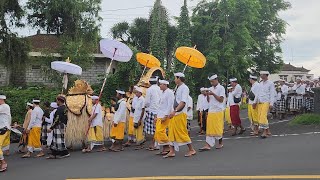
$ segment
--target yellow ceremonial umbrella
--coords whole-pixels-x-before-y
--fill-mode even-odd
[[[202,68],[204,67],[206,63],[206,59],[204,55],[196,49],[195,50],[196,45],[194,48],[190,47],[179,47],[176,51],[175,55],[177,59],[181,62],[185,64],[185,66],[183,72],[184,72],[187,66],[189,66],[195,68]]]
[[[150,68],[156,67],[160,67],[161,65],[160,61],[157,58],[150,54],[142,53],[137,53],[136,56],[137,61],[142,65],[144,66],[144,68],[143,72],[141,76],[142,77],[147,67]]]

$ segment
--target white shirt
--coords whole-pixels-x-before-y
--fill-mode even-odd
[[[115,123],[113,124],[118,124],[120,122],[126,122],[126,111],[127,107],[126,106],[126,102],[124,98],[118,101],[119,106],[117,111],[115,112],[113,122]]]
[[[202,94],[201,93],[198,97],[197,104],[197,111],[203,111],[208,109],[209,107],[209,102],[207,100],[207,96],[206,96]]]
[[[131,106],[134,110],[136,108],[134,107],[137,100],[137,96],[135,94],[134,97],[133,97]],[[130,108],[130,117],[134,117],[134,114]]]
[[[230,107],[230,103],[234,101],[233,98],[232,94],[231,93],[231,92],[228,93],[227,102],[227,107]]]
[[[225,107],[225,101],[221,102],[220,102],[212,95],[210,95],[209,98],[209,112],[219,112],[224,111]],[[225,93],[225,88],[221,85],[219,84],[215,87],[210,87],[209,90],[215,94],[220,97],[226,98]]]
[[[98,126],[103,127],[103,121],[102,112],[102,108],[100,104],[98,103],[99,104],[95,104],[92,108],[92,115],[96,114],[96,117],[93,119],[91,124],[90,127],[93,127]]]
[[[45,118],[45,121],[50,124],[52,124],[54,120],[54,115],[57,110],[58,109],[54,109],[50,114],[49,118]]]
[[[287,85],[286,86],[285,84],[281,86],[281,91],[283,96],[284,95],[286,99],[288,94],[289,89]]]
[[[188,120],[192,120],[193,118],[193,100],[191,96],[189,96],[188,99],[187,108],[189,108],[191,109],[187,111],[187,118]]]
[[[169,115],[174,109],[173,110],[174,100],[175,99],[174,94],[172,90],[168,88],[164,91],[161,92],[160,97],[160,104],[157,115],[157,118],[164,118],[164,117]]]
[[[156,114],[158,110],[160,102],[160,93],[161,91],[159,86],[157,85],[153,85],[147,89],[146,94],[145,101],[146,111],[152,112],[152,113]]]
[[[299,95],[304,95],[305,93],[306,85],[304,84],[296,84],[293,86],[293,90],[296,90],[296,93]]]
[[[34,127],[41,127],[42,125],[42,118],[44,113],[42,109],[38,106],[34,107],[34,108],[31,113],[31,117],[30,122],[28,127],[28,131],[29,130]]]
[[[239,98],[241,98],[242,93],[242,89],[240,85],[238,83],[234,88],[232,92],[231,91],[232,100],[230,97],[230,106],[237,105],[238,105],[238,103],[234,103],[234,97]]]
[[[180,102],[184,102],[185,104],[185,105],[182,111],[175,113],[178,114],[183,113],[187,114],[187,106],[189,93],[189,89],[184,83],[182,84],[177,88],[175,96],[175,99],[178,104],[180,104]]]
[[[0,129],[6,127],[9,129],[11,129],[11,117],[10,106],[7,104],[3,104],[1,105],[0,106]]]
[[[256,96],[259,90],[259,84],[260,83],[256,82],[252,85],[251,90],[251,92]],[[253,101],[249,99],[249,104],[252,104],[250,105],[254,104],[254,99]]]
[[[257,103],[271,103],[269,104],[273,105],[275,101],[275,95],[276,91],[274,85],[274,83],[268,80],[266,81],[261,81],[259,84],[259,90],[255,98],[254,102]]]
[[[134,105],[135,110],[134,114],[133,118],[134,116],[134,123],[138,123],[141,117],[141,115],[142,111],[145,106],[145,98],[142,96],[138,97],[140,98],[136,97],[135,107]]]

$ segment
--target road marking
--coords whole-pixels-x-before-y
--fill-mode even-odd
[[[219,179],[223,180],[238,179],[248,180],[255,179],[266,179],[264,180],[273,179],[319,179],[320,175],[271,175],[267,176],[167,176],[141,177],[121,178],[98,178],[78,179],[66,179],[69,180],[134,180],[132,179],[139,180],[175,180],[194,179],[204,179],[202,180],[209,179]]]
[[[294,134],[286,134],[272,135],[272,137],[281,137],[292,136],[296,136],[307,135],[320,134],[320,132],[306,132],[308,133]],[[227,138],[223,138],[223,140],[235,140],[244,139],[259,138],[259,136],[245,136],[243,137],[239,137]],[[194,141],[201,142],[205,142],[205,140],[196,140]],[[195,137],[191,137],[192,140]]]

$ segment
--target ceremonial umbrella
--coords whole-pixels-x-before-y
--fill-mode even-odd
[[[185,64],[185,66],[183,72],[185,71],[187,66],[189,66],[195,68],[202,68],[204,67],[206,63],[206,59],[204,55],[196,49],[191,47],[179,47],[176,51],[175,55],[177,59],[181,62]]]
[[[101,98],[106,81],[107,77],[110,72],[111,67],[113,63],[113,61],[124,62],[128,62],[131,58],[133,54],[132,50],[126,45],[116,40],[104,39],[103,38],[100,42],[100,50],[104,56],[111,59],[111,61],[107,68],[106,69],[105,77],[100,92],[99,97],[97,102],[99,102]],[[90,123],[89,126],[86,132],[86,136],[88,134],[90,127]],[[93,112],[95,112],[95,109],[94,110]],[[94,107],[96,108],[98,106]]]
[[[204,67],[206,63],[206,59],[204,55],[201,52],[196,49],[195,50],[196,46],[192,47],[178,47],[175,53],[176,58],[181,62],[185,64],[185,66],[182,73],[184,73],[186,69],[187,65],[188,66],[195,68],[202,68]],[[177,88],[177,85],[174,90],[175,92]]]
[[[141,75],[141,77],[142,77],[147,67],[150,68],[156,67],[160,67],[161,65],[160,61],[157,58],[150,54],[142,53],[137,53],[136,56],[137,61],[142,65],[144,66],[144,69]]]
[[[99,100],[100,100],[106,81],[106,79],[109,73],[114,60],[121,62],[128,62],[131,58],[133,54],[133,53],[130,48],[126,45],[118,41],[114,40],[106,39],[104,39],[100,41],[100,49],[103,55],[106,57],[111,59],[111,61],[107,69],[106,68],[106,72],[104,80],[100,93],[98,101]]]
[[[66,61],[66,62],[61,61],[57,61],[51,62],[51,68],[55,70],[64,74],[63,81],[62,80],[63,84],[62,92],[63,94],[63,88],[67,90],[68,78],[67,74],[81,75],[82,73],[82,68],[79,66],[75,64],[70,63],[70,61],[69,56]]]

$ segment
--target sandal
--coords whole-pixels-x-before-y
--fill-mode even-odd
[[[196,152],[189,154],[185,154],[184,157],[190,157],[196,155]]]
[[[162,155],[162,156],[166,155],[171,151],[161,151],[163,152],[159,151],[161,152],[156,153],[156,155]]]
[[[38,154],[34,157],[39,158],[45,156],[45,154],[44,153],[40,153]]]
[[[203,148],[205,147],[199,149],[200,152],[209,151],[212,149],[210,148]]]
[[[0,171],[1,172],[3,172],[7,170],[8,165],[5,163],[6,164],[2,164],[2,166],[5,166],[1,168]]]
[[[217,146],[216,149],[221,149],[225,146],[223,145],[219,146]]]
[[[57,157],[52,155],[51,155],[47,157],[45,158],[47,159],[57,159]]]
[[[83,148],[82,153],[90,153],[92,151],[88,149],[84,149]]]
[[[171,158],[175,157],[175,153],[174,155],[170,155],[166,154],[168,155],[163,156],[163,158]]]
[[[99,152],[103,152],[107,150],[104,146],[103,148],[102,148],[96,151]]]
[[[23,158],[30,158],[32,156],[30,154],[26,154],[21,157]]]

